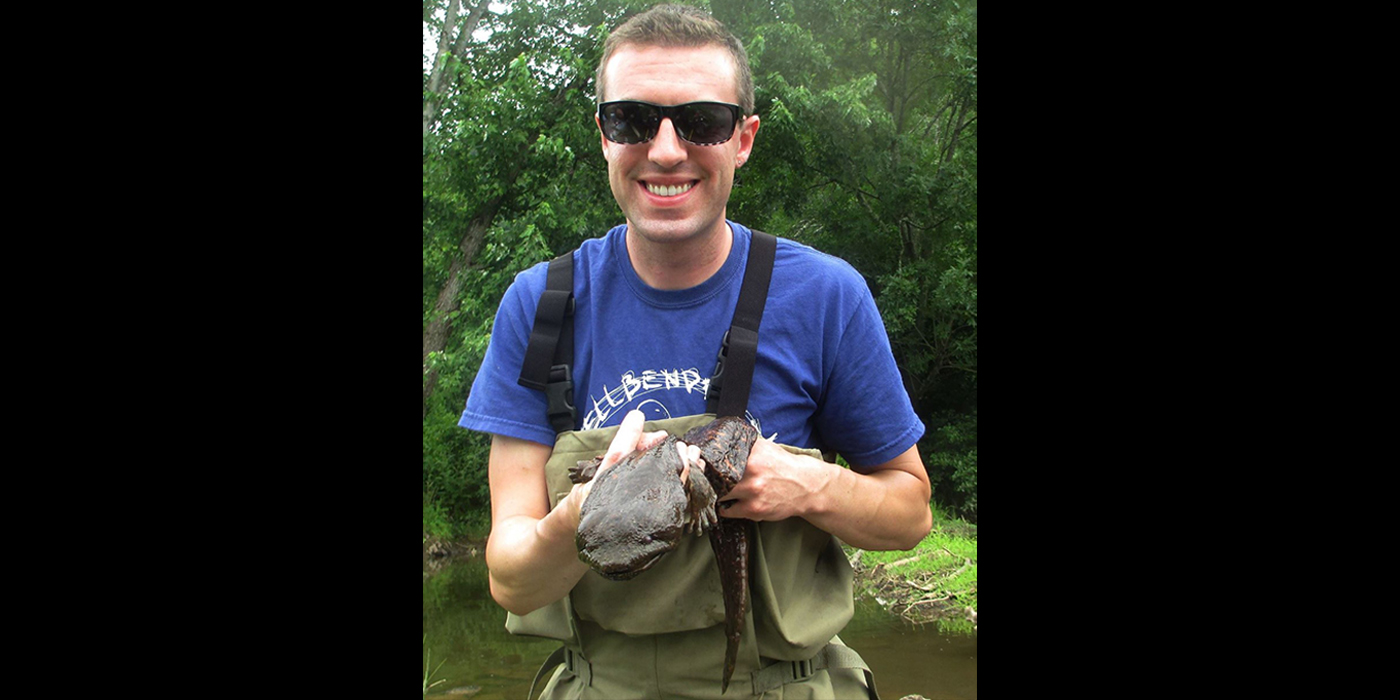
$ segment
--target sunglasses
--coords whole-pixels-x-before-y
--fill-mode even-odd
[[[670,106],[664,106],[638,101],[614,101],[599,104],[598,113],[603,135],[609,140],[621,144],[636,144],[648,142],[656,136],[663,118],[670,118],[678,137],[697,145],[715,145],[728,142],[743,112],[738,105],[716,102],[694,102]]]

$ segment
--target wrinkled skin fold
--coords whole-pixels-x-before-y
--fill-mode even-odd
[[[744,475],[749,452],[758,436],[754,428],[738,417],[722,417],[677,437],[670,436],[648,450],[632,452],[617,462],[593,485],[580,510],[580,524],[576,539],[581,559],[601,575],[612,580],[628,580],[651,568],[663,555],[675,548],[683,534],[707,532],[717,561],[725,605],[726,651],[721,693],[725,692],[734,670],[748,602],[748,555],[752,524],[749,520],[717,517],[716,505]],[[688,481],[679,478],[685,465],[677,449],[677,442],[698,446],[706,468],[690,467]],[[602,457],[582,462],[568,474],[575,484],[593,480]]]

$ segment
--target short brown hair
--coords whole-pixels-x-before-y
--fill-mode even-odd
[[[606,40],[596,76],[596,84],[599,102],[603,102],[604,86],[604,72],[608,62],[618,48],[626,44],[642,46],[691,47],[718,45],[728,50],[735,64],[739,104],[745,115],[752,114],[754,109],[754,92],[752,74],[743,44],[723,24],[701,9],[687,5],[663,4],[632,17],[612,31]]]

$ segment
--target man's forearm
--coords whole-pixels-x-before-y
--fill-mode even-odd
[[[565,503],[539,520],[521,515],[496,524],[487,546],[487,556],[491,594],[501,606],[521,616],[566,596],[587,570],[587,565],[580,561],[574,540],[576,525],[569,526]]]
[[[804,515],[808,521],[854,547],[871,550],[908,550],[916,546],[931,529],[931,513],[928,507],[928,492],[926,486],[914,476],[901,470],[884,470],[867,475],[829,464],[837,472],[822,497],[814,501],[815,509]]]
[[[490,463],[492,526],[486,553],[491,593],[501,606],[514,613],[524,614],[562,598],[583,575],[586,566],[577,558],[574,536],[578,520],[577,495],[572,492],[551,510],[546,491],[544,470],[551,451],[550,446],[496,435],[493,439]]]

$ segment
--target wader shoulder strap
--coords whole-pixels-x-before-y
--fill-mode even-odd
[[[759,326],[766,301],[776,251],[776,237],[753,229],[747,264],[731,327],[725,334],[706,396],[707,412],[720,416],[742,416],[747,406],[756,359]]]
[[[527,347],[518,384],[545,392],[548,400],[548,417],[556,433],[575,429],[577,412],[573,402],[573,386],[571,368],[573,360],[573,319],[575,304],[573,293],[573,251],[551,261],[548,267],[546,288],[541,297]]]

